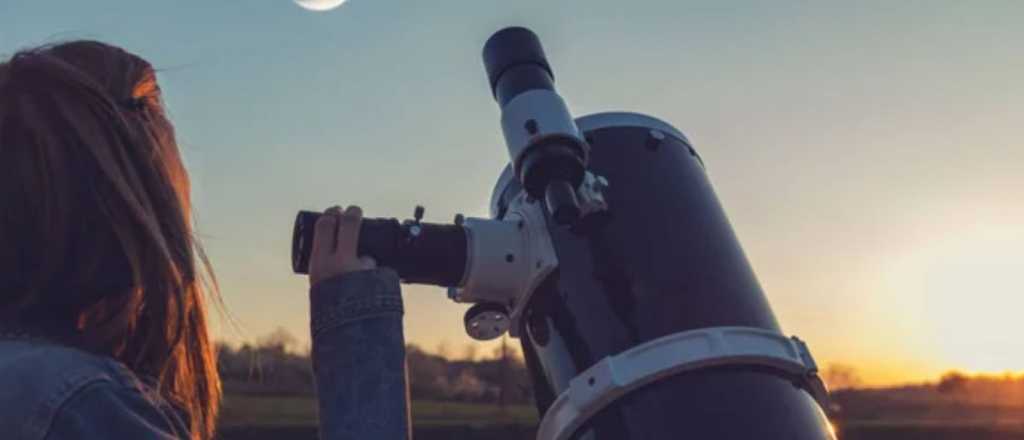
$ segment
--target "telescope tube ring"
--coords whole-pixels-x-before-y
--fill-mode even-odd
[[[828,392],[817,374],[818,368],[806,345],[797,337],[787,337],[773,331],[751,327],[710,327],[667,335],[603,359],[572,379],[567,390],[558,397],[546,413],[538,429],[537,440],[566,440],[590,418],[619,398],[638,388],[675,374],[711,367],[743,365],[769,367],[799,377],[801,386],[818,402],[824,412],[829,409]]]

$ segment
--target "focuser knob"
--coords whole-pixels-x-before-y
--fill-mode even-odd
[[[482,341],[492,340],[497,338],[504,334],[509,330],[511,323],[508,310],[505,306],[495,303],[478,303],[469,308],[464,317],[465,328],[468,335],[474,339]]]
[[[414,218],[410,221],[406,221],[407,227],[408,240],[411,241],[419,237],[423,233],[422,228],[421,221],[424,216],[425,209],[422,205],[417,205],[414,210]]]

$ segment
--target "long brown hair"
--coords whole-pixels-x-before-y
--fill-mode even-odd
[[[167,119],[153,67],[143,59],[120,48],[93,41],[76,41],[18,53],[0,65],[0,318],[67,330],[68,339],[76,346],[116,358],[141,375],[155,378],[159,393],[181,409],[188,419],[193,439],[212,439],[221,393],[215,358],[207,330],[204,293],[216,294],[212,275],[192,230],[189,181],[176,144],[173,128]]]

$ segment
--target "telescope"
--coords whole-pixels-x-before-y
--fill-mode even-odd
[[[365,218],[357,250],[396,270],[404,282],[445,286],[452,301],[472,304],[463,318],[467,335],[479,341],[508,335],[520,340],[541,418],[538,440],[801,439],[835,439],[827,419],[828,395],[810,351],[800,339],[783,334],[706,174],[704,163],[684,133],[664,121],[639,113],[610,112],[574,117],[554,86],[554,73],[537,36],[523,27],[498,30],[484,45],[483,58],[510,158],[492,193],[489,218],[455,218],[451,224],[422,223],[423,209],[418,206],[411,220]],[[317,212],[300,212],[295,223],[292,254],[294,272],[307,273]]]

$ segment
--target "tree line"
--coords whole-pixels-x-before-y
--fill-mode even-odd
[[[444,344],[433,354],[413,344],[406,345],[407,367],[411,397],[416,400],[435,400],[508,404],[531,404],[533,400],[528,371],[517,350],[513,350],[510,343],[506,340],[489,355],[477,356],[477,345],[466,345],[462,359],[453,359]],[[297,340],[283,329],[279,329],[254,343],[247,343],[237,347],[224,343],[218,343],[218,367],[226,392],[292,395],[313,394],[315,385],[308,350],[298,347]]]

